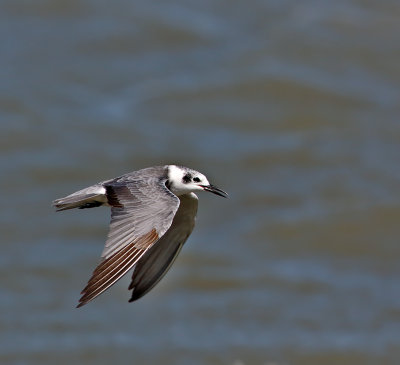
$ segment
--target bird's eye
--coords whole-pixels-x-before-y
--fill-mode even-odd
[[[194,179],[193,177],[193,182],[197,182],[197,183],[201,181],[200,178],[196,177]]]

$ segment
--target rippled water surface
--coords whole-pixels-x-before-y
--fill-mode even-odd
[[[0,272],[0,364],[262,364],[279,365],[400,364],[400,106],[400,5],[398,1],[260,1],[96,1],[90,0],[4,1],[0,5],[0,156],[2,208],[0,214],[1,241]],[[51,201],[93,183],[141,168],[166,163],[178,163],[200,170],[231,195],[229,200],[201,193],[197,226],[172,269],[161,283],[140,301],[129,304],[128,276],[89,305],[75,310],[80,291],[98,262],[107,232],[110,211],[104,208],[53,213]]]

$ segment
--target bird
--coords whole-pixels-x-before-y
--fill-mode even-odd
[[[162,278],[170,268],[194,228],[198,205],[198,198],[195,192],[205,191],[227,198],[228,193],[209,183],[205,175],[193,169],[177,165],[165,165],[145,168],[125,174],[115,178],[98,183],[59,199],[52,201],[57,212],[75,208],[82,209],[106,206],[111,207],[111,218],[108,235],[100,262],[94,270],[86,286],[82,291],[77,307],[81,307],[97,297],[114,284],[133,268],[132,277],[128,290],[132,290],[129,302],[133,302],[148,293]]]

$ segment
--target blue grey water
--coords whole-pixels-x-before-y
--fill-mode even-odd
[[[130,1],[56,0],[25,1],[5,0],[0,3],[0,98],[1,244],[0,267],[0,364],[236,364],[316,365],[325,364],[400,364],[400,51],[400,2],[392,0],[284,1]],[[230,193],[228,201],[210,194],[201,194],[197,226],[170,272],[154,290],[137,302],[129,304],[129,275],[86,307],[75,309],[79,294],[99,260],[107,232],[110,210],[103,208],[55,213],[50,201],[89,185],[139,168],[176,162],[204,172],[214,183]]]

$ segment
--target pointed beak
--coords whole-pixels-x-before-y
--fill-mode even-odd
[[[221,196],[225,198],[228,198],[228,194],[222,190],[218,188],[217,187],[210,184],[211,185],[200,185],[204,190],[205,191],[211,192],[217,195]]]

